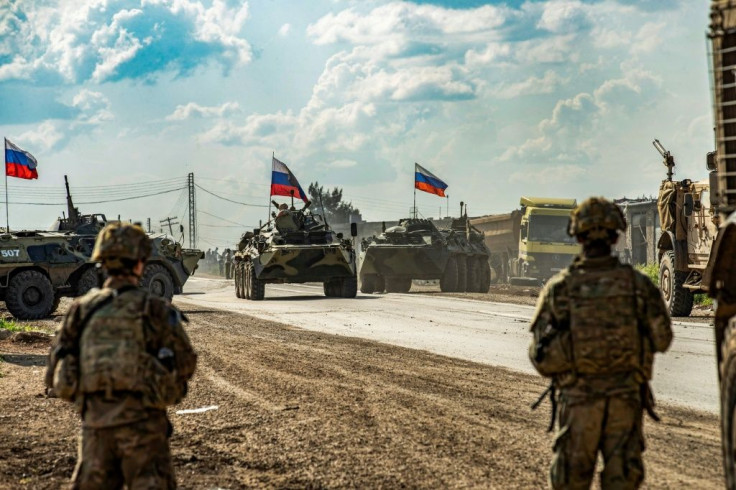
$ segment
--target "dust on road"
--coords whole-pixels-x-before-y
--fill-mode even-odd
[[[190,336],[200,355],[200,364],[185,402],[170,412],[176,430],[171,442],[181,488],[216,488],[275,487],[279,488],[416,487],[544,488],[553,437],[545,432],[549,414],[547,405],[532,413],[528,406],[544,388],[543,379],[488,366],[359,339],[303,330],[238,314],[188,307]],[[0,342],[4,362],[0,364],[0,414],[4,440],[0,447],[0,488],[57,488],[71,475],[76,453],[77,422],[69,404],[42,396],[42,377],[48,344],[19,344],[8,339]],[[645,454],[648,488],[722,488],[717,416],[673,407],[661,407],[662,423],[645,422],[649,448]],[[178,416],[174,411],[217,405],[218,410]]]

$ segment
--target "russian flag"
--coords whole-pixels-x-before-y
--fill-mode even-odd
[[[6,175],[24,179],[38,179],[38,174],[36,169],[37,165],[37,160],[28,152],[11,143],[6,137],[5,142],[5,161]]]
[[[435,194],[441,197],[445,197],[444,191],[448,186],[447,184],[430,172],[415,162],[415,188],[425,192]]]
[[[299,198],[305,202],[309,202],[309,200],[295,177],[284,163],[273,157],[272,160],[272,169],[271,196],[277,195],[280,196],[293,196]]]

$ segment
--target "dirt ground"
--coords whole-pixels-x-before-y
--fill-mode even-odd
[[[543,379],[492,367],[368,341],[312,332],[227,312],[188,308],[190,336],[201,358],[186,401],[169,412],[176,431],[171,441],[180,488],[520,488],[544,488],[553,436],[545,432],[549,414],[547,403],[534,413],[528,408],[544,388]],[[43,396],[42,379],[49,338],[33,338],[36,343],[22,343],[10,338],[0,341],[0,423],[3,432],[0,447],[0,488],[56,489],[71,476],[76,456],[77,417],[67,403]],[[647,420],[647,488],[723,488],[717,416],[665,405],[659,409],[663,421],[658,424]],[[219,408],[201,413],[178,415],[175,410],[215,406]],[[59,317],[39,323],[49,331],[58,325]]]

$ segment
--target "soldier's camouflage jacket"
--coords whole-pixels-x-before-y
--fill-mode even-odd
[[[584,396],[598,391],[609,392],[627,388],[634,389],[651,378],[654,353],[666,351],[672,339],[670,321],[660,292],[645,275],[611,257],[593,259],[578,257],[569,268],[559,273],[548,282],[540,295],[531,326],[533,337],[529,353],[531,361],[540,374],[554,379],[557,387]]]
[[[183,314],[166,300],[149,294],[118,279],[110,278],[102,289],[95,289],[75,300],[66,315],[50,355],[46,377],[46,386],[54,389],[59,397],[75,403],[82,415],[85,427],[100,428],[132,423],[145,418],[148,410],[164,410],[166,406],[178,403],[186,395],[187,383],[195,369],[197,357],[182,326]]]

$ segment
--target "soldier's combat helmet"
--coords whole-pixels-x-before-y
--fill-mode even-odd
[[[129,269],[140,260],[146,261],[152,253],[152,242],[140,226],[127,223],[112,223],[104,227],[97,236],[91,260],[101,262],[108,269]]]
[[[607,240],[611,238],[611,232],[624,231],[626,228],[626,222],[623,213],[617,205],[607,199],[600,197],[591,197],[584,201],[576,208],[572,211],[568,227],[568,233],[572,236],[577,236],[584,235],[587,240]]]

